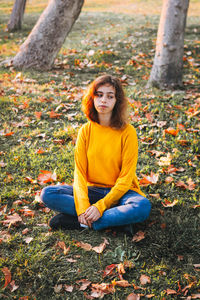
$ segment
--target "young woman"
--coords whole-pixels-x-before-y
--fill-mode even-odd
[[[136,175],[136,167],[138,156],[138,145],[136,132],[133,126],[127,123],[127,101],[120,81],[116,78],[109,75],[103,75],[93,81],[83,99],[83,111],[89,121],[81,127],[79,131],[75,149],[75,160],[74,183],[73,187],[69,185],[49,186],[43,189],[41,196],[42,201],[51,209],[60,212],[60,213],[52,218],[49,225],[54,229],[62,228],[65,229],[77,229],[87,226],[96,230],[104,229],[109,227],[124,226],[143,221],[148,218],[151,208],[151,204],[140,189]]]

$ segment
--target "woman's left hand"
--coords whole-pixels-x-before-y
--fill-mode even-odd
[[[101,216],[99,211],[95,206],[91,206],[85,211],[84,216],[87,221],[87,222],[92,223],[98,220]]]

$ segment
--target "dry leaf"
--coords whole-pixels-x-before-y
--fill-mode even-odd
[[[3,269],[2,267],[2,272],[3,272],[5,277],[5,281],[4,288],[6,288],[11,281],[11,274],[10,270],[6,267],[4,267]]]
[[[112,283],[113,286],[126,287],[132,286],[131,285],[127,280],[123,280],[117,281],[113,280]]]
[[[64,242],[63,241],[59,241],[59,243],[58,241],[56,245],[62,249],[64,254],[64,255],[68,254],[69,250],[70,252],[70,247],[67,248]]]
[[[70,292],[72,292],[74,287],[72,285],[68,285],[64,284],[64,287],[65,291],[72,293]]]
[[[62,284],[58,284],[60,285],[55,285],[54,290],[55,293],[59,293],[62,289],[63,285],[62,287]]]
[[[176,294],[178,293],[176,291],[171,289],[167,289],[166,291],[167,295],[171,295]]]
[[[139,182],[141,186],[146,186],[150,184],[156,184],[158,180],[159,174],[156,174],[151,171],[151,174],[149,175],[144,175],[142,174],[143,177]]]
[[[16,285],[14,280],[13,280],[10,282],[11,292],[13,292],[19,288],[20,287]]]
[[[22,222],[22,218],[16,213],[12,214],[14,215],[10,215],[6,216],[6,220],[0,222],[4,223],[2,224],[7,226],[10,227],[12,225],[17,225]]]
[[[91,244],[87,243],[80,242],[76,242],[76,246],[81,248],[87,251],[91,251],[92,249],[92,248]]]
[[[79,280],[75,282],[82,285],[81,286],[79,289],[81,291],[82,291],[86,290],[91,283],[92,282],[86,279],[81,279],[83,280]]]
[[[133,236],[132,242],[133,241],[138,242],[145,238],[145,232],[139,231]]]
[[[132,293],[128,295],[126,299],[127,300],[140,300],[140,296],[138,294]]]
[[[192,299],[200,299],[200,293],[198,294],[193,294],[191,295]]]
[[[25,240],[24,241],[28,244],[34,239],[31,237],[27,237],[23,239]]]
[[[173,200],[175,201],[171,202],[170,201],[166,199],[165,198],[163,202],[161,202],[164,207],[171,207],[175,206],[178,202],[178,200]]]
[[[115,290],[112,284],[103,283],[99,284],[98,283],[96,284],[92,284],[92,290],[96,290],[97,292],[100,291],[104,293],[104,294],[108,294],[116,292],[115,291]]]
[[[108,276],[112,275],[114,268],[116,271],[117,265],[118,264],[113,264],[106,266],[106,267],[103,274],[103,278],[107,276]]]
[[[39,184],[44,185],[45,183],[49,183],[50,182],[56,181],[57,177],[55,171],[53,172],[55,173],[51,173],[51,171],[48,171],[42,170],[39,172],[43,172],[38,175],[38,180]]]
[[[140,276],[140,282],[143,286],[144,285],[148,283],[151,283],[151,280],[149,276],[143,274],[143,275]]]
[[[104,237],[104,242],[102,243],[98,246],[92,248],[92,250],[96,252],[96,253],[100,253],[99,254],[103,252],[103,250],[107,247],[105,246],[110,244],[109,243],[107,239],[105,238]]]
[[[177,135],[179,131],[179,129],[176,129],[176,130],[173,128],[169,127],[168,129],[165,129],[165,133],[167,133],[174,136],[178,136]]]
[[[169,152],[166,157],[160,157],[160,159],[158,161],[158,165],[161,166],[169,166],[171,164],[172,156]]]

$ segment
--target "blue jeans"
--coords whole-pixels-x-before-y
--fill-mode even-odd
[[[117,205],[104,211],[103,216],[92,224],[92,228],[95,230],[99,230],[104,229],[110,227],[121,226],[141,222],[147,219],[150,213],[151,207],[150,201],[141,195],[134,191],[130,190],[122,196],[119,200]],[[44,204],[51,209],[60,212],[72,215],[77,217],[74,200],[73,193],[73,187],[69,185],[58,185],[54,186],[50,186],[46,187],[42,190],[41,197]],[[103,198],[110,190],[110,188],[92,187],[88,187],[88,195],[91,205],[95,203],[99,200]]]

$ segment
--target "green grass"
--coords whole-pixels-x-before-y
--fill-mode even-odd
[[[200,288],[199,271],[194,265],[199,263],[200,236],[199,231],[199,208],[193,208],[199,204],[199,114],[191,114],[199,109],[199,63],[200,45],[198,40],[200,17],[189,17],[185,37],[184,86],[182,90],[177,92],[170,92],[155,90],[145,90],[153,59],[157,28],[159,17],[108,13],[83,12],[66,41],[58,56],[53,70],[45,73],[34,72],[20,72],[5,67],[0,70],[1,89],[0,112],[0,180],[1,184],[0,203],[0,221],[10,214],[17,212],[24,221],[17,227],[13,226],[7,228],[1,224],[1,229],[10,234],[10,238],[0,243],[0,299],[19,299],[26,296],[30,299],[85,299],[84,292],[79,290],[78,280],[87,279],[93,283],[110,282],[115,279],[119,280],[116,274],[103,278],[102,271],[110,264],[118,264],[128,260],[134,264],[133,268],[128,268],[123,276],[133,286],[125,288],[116,286],[114,294],[105,295],[104,299],[124,299],[133,292],[140,294],[142,300],[147,295],[153,294],[152,299],[179,299],[199,293]],[[52,233],[46,225],[53,212],[47,212],[35,201],[35,197],[42,189],[37,180],[40,170],[56,171],[57,177],[56,182],[72,183],[74,163],[73,159],[74,143],[78,128],[86,121],[81,111],[81,96],[88,83],[104,71],[124,79],[124,87],[130,100],[130,116],[131,122],[136,128],[139,140],[138,178],[142,178],[142,174],[159,173],[158,184],[141,187],[152,202],[152,211],[149,219],[145,223],[136,225],[134,231],[145,231],[145,238],[137,243],[132,241],[132,237],[111,231],[96,232],[86,230],[82,232],[72,231]],[[14,55],[37,19],[39,14],[33,13],[25,17],[22,32],[10,34],[3,30],[8,19],[8,14],[1,17],[1,38],[0,43],[2,59]],[[165,152],[162,156],[166,157],[168,152],[172,155],[171,166],[183,169],[172,174],[168,172],[168,166],[159,166],[159,159],[149,151],[154,150]],[[103,253],[99,255],[93,251],[86,251],[76,246],[76,241],[90,243],[93,247],[102,243],[104,236],[109,242]],[[12,292],[9,285],[4,289],[5,277],[2,271],[4,267],[8,268],[18,288]],[[196,186],[191,190],[178,187],[176,183],[181,180],[186,184],[190,177]],[[66,256],[56,245],[58,241],[63,241],[70,249]],[[139,279],[142,274],[150,276],[152,283],[142,286]],[[163,131],[170,127],[176,128],[182,126],[175,137]],[[21,210],[25,206],[36,213],[33,217],[24,216]],[[177,206],[165,208],[162,203],[166,199],[170,201],[178,200]],[[62,114],[57,118],[53,119],[48,115],[52,110]],[[73,285],[74,289],[72,293],[65,291],[64,284]],[[179,291],[174,295],[167,295],[167,288]],[[170,184],[165,181],[169,175],[174,179]],[[37,120],[35,112],[42,112],[41,118]],[[25,237],[33,237],[32,241],[28,244]],[[17,200],[22,200],[22,205],[13,204]],[[36,152],[41,148],[45,151],[42,155]],[[28,233],[23,236],[22,231],[28,227]],[[158,199],[149,194],[161,194]],[[85,292],[89,295],[91,291],[90,286]],[[142,288],[134,290],[133,284]],[[160,121],[167,121],[160,128]],[[3,135],[10,132],[15,132],[9,136]],[[32,183],[25,177],[32,177]],[[62,290],[55,290],[62,284]],[[90,50],[95,50],[92,56]]]

